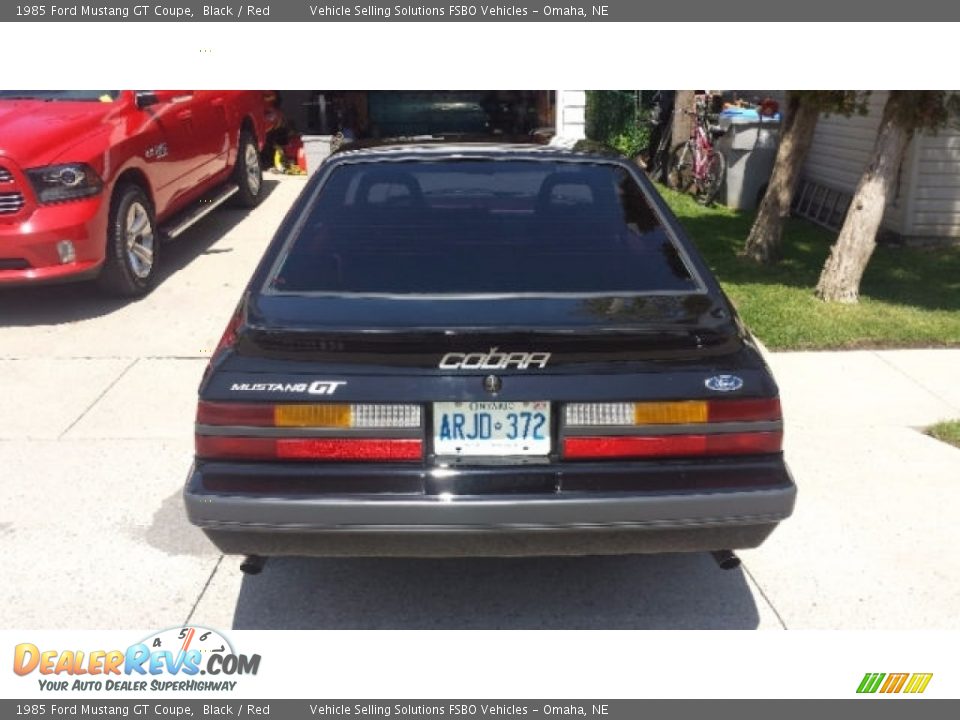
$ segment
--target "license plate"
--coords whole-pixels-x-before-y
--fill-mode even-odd
[[[434,402],[433,424],[434,430],[434,453],[439,456],[547,456],[551,448],[550,403],[545,401],[529,402],[492,402]]]

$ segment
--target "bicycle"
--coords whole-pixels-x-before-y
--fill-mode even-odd
[[[698,98],[695,113],[684,109],[684,113],[697,116],[689,139],[675,146],[671,153],[667,170],[666,183],[670,188],[684,192],[692,192],[697,201],[704,205],[710,205],[715,199],[724,181],[726,172],[726,160],[722,153],[715,148],[713,141],[723,135],[725,131],[717,126],[710,124],[706,102]]]

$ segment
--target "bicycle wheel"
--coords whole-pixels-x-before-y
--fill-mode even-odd
[[[726,168],[726,160],[722,153],[715,149],[713,149],[707,164],[703,179],[698,182],[697,200],[704,205],[709,205],[713,203],[722,185],[725,178]]]
[[[666,174],[666,183],[668,187],[683,192],[689,191],[694,181],[694,160],[692,148],[688,141],[675,146],[670,155],[670,159]]]

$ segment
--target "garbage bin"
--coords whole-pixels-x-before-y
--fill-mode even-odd
[[[726,179],[717,199],[724,204],[735,209],[754,209],[761,201],[773,169],[779,141],[781,118],[779,113],[769,117],[761,116],[755,109],[737,108],[728,108],[719,115],[719,126],[726,131],[716,142],[716,146],[726,159],[727,165]]]
[[[317,169],[330,153],[331,149],[331,136],[327,135],[304,135],[302,139],[306,156],[307,170],[308,174],[312,174]]]

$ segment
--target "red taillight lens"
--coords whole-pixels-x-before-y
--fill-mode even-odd
[[[347,438],[326,439],[313,438],[309,439],[286,439],[278,440],[278,454],[281,459],[309,460],[316,459],[360,461],[384,461],[389,460],[402,461],[419,460],[422,456],[422,441],[418,439],[375,439]]]
[[[643,436],[587,436],[566,438],[564,442],[564,457],[571,459],[635,458],[754,454],[775,453],[781,451],[782,431],[768,432]]]
[[[708,422],[778,421],[782,419],[782,413],[779,398],[762,398],[760,399],[747,399],[713,400],[708,402]]]
[[[221,425],[265,427],[273,425],[274,413],[273,405],[267,404],[222,403],[201,401],[198,405],[196,420],[198,424],[211,425]]]
[[[313,461],[415,461],[422,459],[422,440],[413,438],[385,439],[351,438],[281,438],[235,437],[196,435],[196,453],[198,458],[224,460],[290,460]]]

